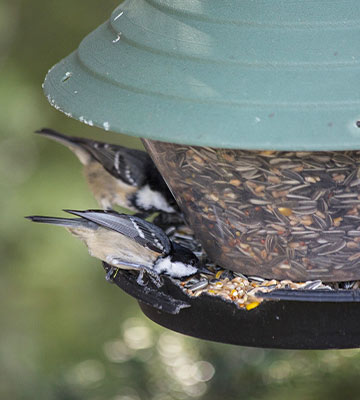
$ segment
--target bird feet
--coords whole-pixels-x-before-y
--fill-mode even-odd
[[[142,268],[141,270],[140,268],[139,274],[137,279],[137,283],[141,286],[146,286],[146,282],[144,280],[144,273],[146,272],[151,282],[158,288],[162,287],[163,283],[160,276],[155,272],[148,268]]]
[[[116,273],[118,270],[118,268],[114,267],[110,267],[107,272],[106,276],[105,277],[106,281],[111,282],[109,283],[113,283],[113,279],[116,275]],[[115,272],[115,276],[114,274]]]
[[[137,279],[137,283],[141,286],[146,286],[146,282],[144,280],[144,273],[146,272],[151,282],[159,289],[163,284],[160,275],[154,271],[150,268],[140,264],[132,263],[110,256],[107,256],[106,262],[112,265],[108,272],[107,271],[106,280],[111,281],[113,277],[114,270],[117,270],[118,268],[134,270],[138,270],[139,274]]]

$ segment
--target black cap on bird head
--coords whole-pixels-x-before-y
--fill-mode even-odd
[[[171,259],[172,262],[180,262],[193,266],[197,266],[199,262],[199,260],[192,251],[174,242],[172,242],[172,246]]]

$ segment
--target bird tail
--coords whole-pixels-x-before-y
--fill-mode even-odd
[[[40,135],[46,136],[58,142],[67,146],[79,145],[76,142],[78,138],[73,137],[64,135],[52,129],[48,128],[41,128],[43,129],[36,130],[35,133],[42,134]]]
[[[91,222],[85,219],[81,218],[62,218],[58,217],[36,216],[26,216],[25,218],[38,223],[43,223],[63,226],[69,228],[75,228],[83,226],[84,227],[90,228],[90,225],[94,225]]]
[[[59,143],[64,145],[74,152],[74,153],[84,165],[88,164],[91,159],[91,155],[84,147],[84,141],[86,140],[77,137],[67,136],[60,133],[52,129],[48,128],[43,128],[34,132],[47,137]]]

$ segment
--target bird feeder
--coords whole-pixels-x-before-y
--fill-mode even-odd
[[[116,9],[108,20],[83,40],[78,49],[52,68],[45,79],[44,90],[51,104],[69,116],[104,129],[140,137],[174,194],[189,224],[212,260],[226,269],[267,278],[302,280],[345,281],[360,280],[360,95],[357,89],[360,79],[360,5],[356,0],[290,2],[283,0],[266,1],[154,0],[127,0]],[[336,331],[329,342],[319,337],[310,345],[305,341],[288,342],[287,347],[347,347],[360,345],[356,340],[346,340],[348,336],[358,337],[360,328],[353,324],[345,334]],[[317,303],[328,319],[338,318],[354,299],[338,302],[335,295],[331,300]],[[254,346],[281,347],[281,335],[267,341],[255,340]],[[309,316],[308,330],[303,334],[310,336],[317,315]],[[311,315],[311,309],[305,301],[295,305]],[[175,329],[172,317],[161,323]],[[276,303],[293,314],[293,308],[286,309],[287,300]],[[183,309],[176,318],[180,321],[189,310]],[[273,309],[265,314],[270,319],[276,316]],[[205,337],[186,328],[184,333]],[[146,313],[156,321],[160,313]],[[224,335],[213,340],[227,341]]]

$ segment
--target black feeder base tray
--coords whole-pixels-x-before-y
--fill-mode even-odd
[[[113,282],[127,293],[138,300],[142,310],[147,317],[158,324],[174,331],[201,339],[244,346],[285,349],[340,349],[360,347],[360,294],[358,290],[341,290],[337,291],[311,290],[306,291],[278,290],[260,296],[266,299],[257,307],[249,311],[237,308],[235,304],[225,301],[218,297],[203,294],[198,297],[189,297],[170,278],[162,277],[163,285],[158,289],[150,280],[146,286],[141,286],[136,282],[137,274],[127,271],[119,270],[112,278]],[[109,271],[109,266],[104,264],[105,271]]]

